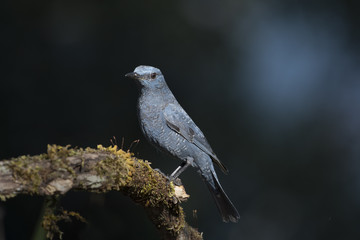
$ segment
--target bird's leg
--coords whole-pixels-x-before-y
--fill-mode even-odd
[[[192,165],[193,161],[193,158],[189,157],[185,160],[187,161],[182,162],[182,164],[176,169],[175,170],[170,176],[170,178],[169,176],[170,181],[177,179],[180,175],[180,174],[186,170],[188,166]]]

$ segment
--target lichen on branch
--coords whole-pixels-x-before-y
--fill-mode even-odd
[[[189,197],[182,186],[174,186],[164,175],[152,169],[149,162],[134,157],[133,153],[119,149],[115,146],[105,147],[99,145],[96,149],[90,148],[72,148],[68,146],[48,145],[47,153],[34,156],[22,156],[8,160],[0,161],[0,199],[4,201],[19,194],[24,194],[48,196],[60,196],[72,189],[100,193],[105,193],[109,191],[120,191],[131,198],[135,202],[143,206],[164,239],[202,239],[201,234],[187,224],[180,203]],[[77,217],[76,213],[66,212],[62,215],[64,219],[70,216]],[[53,229],[49,225],[47,229]]]

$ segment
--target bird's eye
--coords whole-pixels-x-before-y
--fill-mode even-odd
[[[156,77],[156,73],[151,73],[150,77],[152,78],[150,79],[155,79]]]

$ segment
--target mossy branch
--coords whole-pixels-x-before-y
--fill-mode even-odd
[[[202,234],[187,224],[184,215],[180,202],[185,200],[189,197],[182,187],[176,187],[164,176],[151,168],[149,162],[135,158],[132,153],[118,150],[116,146],[106,148],[99,145],[97,149],[88,148],[84,149],[70,148],[69,146],[63,147],[55,145],[48,145],[47,153],[34,156],[23,156],[0,162],[0,197],[3,201],[18,194],[34,194],[46,196],[53,196],[62,195],[72,189],[99,193],[103,193],[114,190],[120,191],[131,198],[135,202],[143,206],[149,217],[158,229],[163,239],[202,239]]]

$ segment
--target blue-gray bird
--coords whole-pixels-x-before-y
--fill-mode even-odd
[[[137,66],[134,71],[124,76],[135,79],[140,89],[140,95],[138,101],[138,115],[142,131],[147,139],[158,148],[183,161],[181,165],[171,174],[170,179],[175,179],[190,165],[198,169],[199,174],[201,175],[215,201],[224,222],[237,222],[240,217],[238,212],[222,188],[217,177],[213,164],[214,163],[219,166],[224,173],[228,172],[227,168],[219,160],[213,151],[201,130],[197,126],[176,100],[166,83],[163,75],[159,69],[149,66]]]

